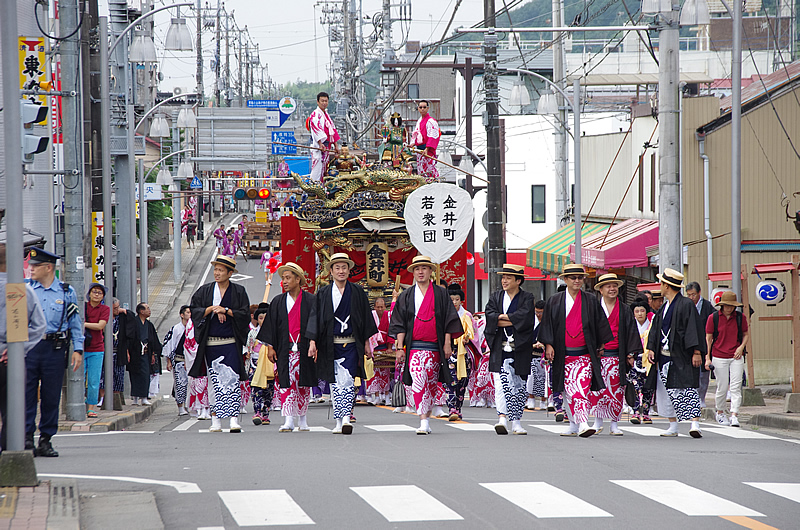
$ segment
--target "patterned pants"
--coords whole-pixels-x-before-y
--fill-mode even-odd
[[[188,390],[188,377],[184,361],[179,361],[174,364],[173,367],[174,389],[176,402],[180,405],[184,405],[186,402]]]
[[[213,411],[217,418],[239,417],[240,409],[240,394],[241,390],[238,383],[229,388],[224,388],[221,382],[220,374],[213,368],[209,366],[208,373],[214,390],[215,402],[213,407]],[[226,368],[231,369],[225,365],[222,365]]]
[[[412,393],[413,401],[417,414],[422,415],[429,414],[432,410],[437,387],[440,364],[438,352],[427,350],[411,350],[409,356],[409,369],[412,381]]]
[[[323,379],[318,379],[318,385],[312,388],[312,392],[314,396],[318,397],[324,394],[329,395],[330,393],[330,385],[327,381]]]
[[[524,407],[526,400],[526,392],[525,383],[519,375],[517,375],[513,366],[514,359],[505,359],[503,364],[499,373],[493,373],[495,385],[495,399],[498,414],[505,414],[507,418],[513,421],[521,419],[524,411]]]
[[[395,378],[401,380],[402,380],[405,362],[404,361],[396,362],[395,369]],[[406,398],[406,402],[408,406],[412,406],[414,402],[411,386],[403,385],[403,387],[405,390]]]
[[[645,369],[642,364],[641,354],[638,354],[634,367],[629,370],[627,374],[627,378],[628,384],[632,384],[635,389],[636,402],[633,407],[634,411],[644,416],[649,416],[650,410],[653,400],[654,394],[654,390],[644,388],[646,377]]]
[[[250,381],[240,381],[240,407],[243,408],[250,400],[252,392],[252,389],[250,385]]]
[[[601,357],[602,377],[606,388],[598,392],[591,392],[589,397],[591,405],[591,414],[597,418],[608,419],[612,421],[619,421],[622,409],[624,396],[624,388],[620,383],[620,366],[618,357],[605,356]]]
[[[116,353],[114,354],[113,375],[113,392],[123,392],[124,388],[125,366],[118,366],[116,363]],[[104,377],[105,371],[104,368],[101,372],[100,383],[99,388],[104,390]]]
[[[450,372],[452,381],[448,386],[447,404],[450,414],[456,414],[461,418],[464,398],[471,373],[472,373],[472,360],[471,355],[468,351],[465,356],[467,373],[467,377],[459,380],[457,376],[457,354],[455,354],[448,359],[448,365]]]
[[[195,416],[199,415],[204,408],[208,408],[210,405],[208,391],[208,378],[204,376],[199,378],[189,377],[188,390],[189,388],[188,408],[191,414]]]
[[[695,388],[666,388],[668,372],[672,364],[671,361],[664,364],[659,371],[658,385],[656,390],[658,409],[659,415],[670,418],[675,417],[680,421],[690,420],[700,416],[701,410],[698,390]]]
[[[390,392],[391,389],[390,384],[390,378],[391,376],[389,368],[376,368],[374,371],[374,377],[367,381],[366,390],[367,394],[384,394]]]
[[[274,380],[269,380],[267,389],[252,387],[252,398],[254,413],[260,415],[262,419],[264,418],[268,418],[274,394]]]
[[[556,412],[563,412],[563,392],[552,392],[553,376],[552,369],[552,365],[548,362],[545,368],[547,375],[547,386],[548,396],[552,398],[553,406],[556,410]]]
[[[438,180],[440,176],[434,160],[421,155],[417,155],[417,173],[425,178],[428,183],[430,183]]]
[[[489,360],[489,354],[481,356],[476,372],[475,384],[470,394],[470,401],[472,405],[478,405],[481,400],[485,400],[487,406],[491,407],[495,407],[495,387],[492,373],[488,370]]]
[[[576,423],[582,423],[588,421],[590,406],[589,396],[591,389],[592,372],[591,359],[589,355],[582,355],[578,356],[566,356],[565,363],[565,393],[567,405],[571,414],[572,421]]]
[[[434,403],[435,406],[443,406],[447,405],[448,401],[448,392],[443,383],[437,381]]]
[[[304,387],[299,385],[300,367],[299,362],[300,356],[299,352],[289,352],[289,387],[280,389],[281,407],[281,415],[285,417],[294,416],[306,416],[311,392],[311,387]]]
[[[526,390],[528,394],[542,399],[546,394],[545,382],[546,372],[542,362],[542,358],[533,357],[531,364],[531,370],[526,382]]]
[[[323,152],[312,148],[311,153],[311,160],[312,164],[310,177],[312,181],[321,182],[323,178],[325,169],[328,163],[330,154],[327,151]]]

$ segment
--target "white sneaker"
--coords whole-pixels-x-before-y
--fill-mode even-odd
[[[740,422],[739,424],[738,416],[734,415],[731,415],[730,420],[730,426],[733,427],[740,427]]]
[[[530,410],[535,410],[536,406],[536,400],[533,398],[528,398],[525,405],[525,409]]]
[[[222,432],[221,422],[219,418],[216,416],[212,416],[211,420],[212,422],[210,429],[209,427],[209,432]]]
[[[731,424],[724,412],[717,412],[716,415],[716,419],[717,423],[724,426],[728,426],[731,425]]]
[[[241,431],[241,427],[238,421],[238,417],[234,416],[233,415],[230,419],[230,432],[233,433],[240,433]]]
[[[513,420],[512,422],[511,431],[512,429],[512,434],[517,435],[527,435],[527,431],[522,427],[521,422],[520,420]]]

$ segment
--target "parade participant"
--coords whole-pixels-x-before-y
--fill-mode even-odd
[[[479,315],[475,315],[474,320],[476,335],[475,341],[481,354],[477,362],[477,367],[473,370],[474,378],[470,378],[472,386],[467,388],[470,394],[470,407],[484,407],[495,408],[495,389],[492,372],[489,369],[490,352],[486,341],[485,334],[486,321],[485,317],[482,313]]]
[[[311,149],[311,156],[312,164],[310,177],[312,181],[321,182],[326,171],[331,151],[338,152],[337,143],[340,137],[327,111],[329,103],[329,95],[323,91],[317,94],[318,107],[313,111],[307,122],[307,126],[312,138],[312,145],[318,149]]]
[[[607,342],[613,339],[611,330],[597,298],[581,290],[587,273],[581,264],[570,264],[565,266],[560,277],[566,281],[566,290],[552,296],[547,300],[538,339],[544,344],[547,359],[552,362],[553,392],[563,392],[569,412],[570,426],[561,436],[591,437],[596,431],[588,425],[589,404],[589,391],[598,391],[604,388],[601,365],[598,350]]]
[[[378,330],[370,339],[370,345],[374,355],[391,352],[394,350],[394,340],[388,336],[388,332],[391,313],[386,306],[386,301],[382,296],[375,300],[372,315]],[[386,406],[391,406],[391,366],[379,367],[376,362],[374,369],[374,376],[367,381],[367,387],[368,401],[375,405],[379,404],[383,401]]]
[[[537,300],[534,306],[535,320],[532,340],[534,341],[531,365],[531,371],[526,382],[526,388],[528,395],[525,408],[529,410],[537,410],[547,406],[545,401],[546,391],[546,377],[547,373],[543,363],[544,345],[538,342],[538,334],[545,305],[544,300]]]
[[[401,168],[407,156],[403,151],[407,136],[407,131],[405,127],[402,123],[402,118],[399,113],[395,112],[390,116],[387,124],[384,125],[381,130],[381,135],[383,142],[379,148],[379,156],[381,161],[385,163],[390,163],[392,168],[398,169]]]
[[[191,416],[195,417],[199,420],[211,420],[210,403],[208,392],[208,378],[205,374],[201,377],[194,377],[189,375],[197,358],[198,345],[195,335],[194,323],[190,317],[186,325],[184,348],[184,354],[188,380],[188,404],[187,408]]]
[[[417,170],[418,174],[426,178],[427,182],[432,182],[438,179],[439,175],[436,165],[436,151],[440,138],[440,130],[437,121],[429,115],[429,102],[426,100],[421,100],[418,104],[418,109],[420,116],[416,123],[411,136],[411,141],[418,151],[423,151],[426,156],[422,154],[417,154]]]
[[[227,234],[224,223],[219,226],[213,233],[216,240],[217,255],[223,252],[224,245],[227,240]]]
[[[293,432],[296,423],[299,431],[310,431],[307,421],[307,412],[311,389],[318,381],[315,368],[316,352],[309,349],[310,343],[306,335],[311,313],[315,311],[316,296],[301,289],[307,283],[304,271],[297,263],[287,262],[276,270],[282,281],[284,292],[271,301],[269,317],[257,337],[259,341],[268,345],[269,360],[278,364],[277,381],[280,388],[281,412],[285,419],[278,432]]]
[[[243,286],[230,281],[231,276],[237,272],[235,259],[218,255],[212,262],[215,281],[204,284],[192,295],[191,310],[198,347],[197,356],[188,376],[199,377],[208,374],[213,387],[215,402],[213,406],[211,432],[222,432],[221,419],[229,418],[230,433],[242,432],[238,420],[240,410],[240,381],[248,378],[242,358],[242,348],[246,344],[249,321],[249,301],[246,290]]]
[[[700,321],[705,329],[706,324],[710,316],[715,313],[714,307],[709,300],[702,297],[700,283],[692,281],[688,283],[686,289],[686,295],[694,304],[700,316]],[[705,361],[701,366],[699,393],[701,408],[705,408],[706,404],[706,396],[710,381],[711,370],[706,369]]]
[[[70,340],[73,347],[71,362],[72,370],[76,372],[82,363],[84,338],[75,291],[71,286],[55,278],[55,266],[58,256],[40,248],[33,248],[28,255],[31,268],[31,278],[29,282],[39,301],[47,322],[45,337],[26,355],[26,449],[34,449],[33,441],[37,406],[41,395],[39,428],[40,436],[34,455],[52,457],[58,456],[50,441],[57,431],[60,401],[68,348]]]
[[[112,392],[119,395],[119,405],[124,404],[124,378],[129,356],[126,332],[128,328],[128,313],[126,309],[120,307],[120,300],[113,297],[112,314],[113,351],[112,355],[113,361],[113,371]],[[101,370],[100,394],[102,400],[105,396],[105,391],[104,370]],[[118,408],[115,403],[115,408]]]
[[[151,405],[149,394],[151,367],[153,356],[160,356],[162,349],[162,344],[159,340],[154,326],[150,321],[151,309],[147,303],[139,303],[136,308],[136,317],[128,321],[127,338],[130,357],[128,364],[128,370],[130,374],[132,405],[139,405],[141,400],[141,405]]]
[[[447,388],[447,404],[449,411],[448,421],[458,421],[462,419],[462,407],[470,376],[475,364],[475,358],[481,354],[474,342],[476,335],[476,330],[472,315],[463,306],[465,295],[459,284],[453,283],[448,286],[448,292],[461,322],[463,334],[454,340],[453,353],[448,360],[448,367],[450,371],[451,381]]]
[[[691,301],[679,293],[683,286],[683,275],[673,269],[667,268],[657,276],[661,283],[661,291],[666,297],[665,303],[657,312],[651,324],[651,330],[648,337],[647,354],[651,363],[657,363],[658,374],[655,378],[656,398],[659,416],[669,417],[670,427],[661,436],[674,437],[678,436],[678,421],[691,420],[691,427],[689,433],[694,439],[702,436],[699,424],[701,411],[698,391],[699,381],[699,368],[706,350],[706,344],[699,333],[701,326],[698,312]],[[652,388],[652,382],[648,381],[648,388]]]
[[[521,286],[524,282],[524,266],[504,263],[502,270],[496,273],[502,275],[501,282],[502,289],[491,294],[485,308],[486,320],[486,338],[490,351],[490,363],[489,368],[493,373],[496,391],[495,398],[499,420],[495,427],[496,434],[505,435],[509,432],[508,418],[511,420],[511,433],[524,435],[528,432],[520,425],[526,399],[525,380],[529,374],[531,366],[535,315],[534,310],[535,301],[531,293],[521,290]]]
[[[362,287],[347,280],[354,263],[345,252],[332,254],[327,266],[334,282],[320,289],[317,294],[317,303],[310,316],[306,336],[309,340],[309,354],[316,358],[318,374],[330,383],[335,423],[333,434],[351,434],[353,429],[350,419],[355,397],[354,381],[357,376],[365,382],[364,355],[373,356],[368,339],[379,331],[373,319],[369,318],[370,310],[368,298]]]
[[[165,338],[165,343],[163,351],[164,356],[167,357],[167,369],[173,372],[174,386],[174,394],[177,404],[179,416],[190,414],[185,406],[187,401],[188,385],[188,377],[186,369],[185,349],[184,347],[186,336],[185,337],[186,326],[191,317],[191,308],[187,305],[182,305],[179,312],[180,321],[173,326]]]
[[[657,313],[662,306],[664,301],[663,289],[659,289],[651,291],[651,298],[650,302],[651,310],[654,314]]]
[[[416,256],[406,270],[414,274],[414,286],[400,293],[391,318],[389,335],[395,338],[398,359],[407,359],[403,373],[403,384],[411,385],[416,412],[420,417],[420,426],[416,433],[420,435],[431,434],[429,421],[438,382],[450,384],[450,373],[447,367],[447,360],[452,354],[452,341],[464,332],[455,309],[445,289],[432,283],[431,277],[435,264],[426,256]]]
[[[591,413],[595,418],[594,428],[598,433],[602,432],[604,419],[610,420],[610,435],[622,437],[623,433],[617,425],[622,411],[627,380],[627,370],[634,365],[636,356],[642,353],[643,349],[633,313],[629,307],[618,299],[619,287],[624,284],[613,272],[600,276],[594,288],[602,294],[601,306],[606,316],[614,338],[604,344],[600,361],[605,388],[598,392],[591,392],[590,399],[592,407]]]
[[[647,356],[640,353],[636,357],[634,365],[628,371],[627,375],[628,383],[634,386],[635,392],[635,402],[632,406],[633,412],[630,418],[631,424],[653,424],[649,414],[655,390],[646,388],[645,384],[651,365]],[[650,329],[651,321],[648,317],[648,306],[646,300],[637,298],[631,306],[637,325],[637,329],[642,345],[646,348],[648,334]]]
[[[716,420],[720,425],[739,427],[738,415],[742,400],[742,381],[744,370],[744,361],[745,347],[749,337],[748,321],[735,309],[743,306],[737,301],[736,294],[731,291],[724,291],[717,305],[720,310],[709,316],[705,326],[705,332],[707,348],[706,369],[710,371],[713,365],[716,377],[717,385],[715,396]],[[728,390],[731,394],[730,421],[725,414],[725,406]]]
[[[92,283],[86,295],[84,333],[86,339],[84,345],[84,371],[87,388],[86,392],[87,418],[97,418],[96,408],[99,402],[99,390],[101,374],[103,370],[104,345],[104,334],[107,323],[110,319],[111,308],[105,305],[103,300],[107,289],[99,283]]]
[[[274,365],[266,356],[266,345],[256,339],[269,313],[269,303],[263,302],[258,305],[254,314],[258,325],[248,333],[247,348],[249,355],[248,369],[250,378],[250,386],[254,412],[252,420],[254,425],[270,425],[269,412],[272,403],[274,392]],[[263,378],[258,369],[260,364],[262,366]]]
[[[8,353],[6,290],[7,279],[6,264],[6,247],[5,243],[0,243],[0,419],[2,423],[2,429],[0,433],[0,452],[6,449],[7,403],[7,369]],[[23,348],[26,355],[42,340],[46,333],[47,323],[39,299],[30,285],[26,285],[26,308],[28,340],[23,343]],[[30,446],[26,449],[33,449],[32,440]]]

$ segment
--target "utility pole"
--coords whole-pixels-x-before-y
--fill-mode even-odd
[[[568,172],[567,109],[567,103],[559,91],[554,91],[558,107],[557,124],[554,132],[555,138],[556,206],[560,226],[567,224],[570,201],[570,190]],[[566,88],[563,33],[553,33],[552,39],[553,57],[553,80],[562,90]],[[552,27],[562,27],[562,0],[552,0]],[[580,218],[576,215],[575,222],[580,224]]]
[[[65,175],[64,209],[65,213],[65,232],[64,281],[72,286],[80,299],[85,292],[84,279],[84,246],[85,238],[83,196],[84,174],[82,163],[82,138],[72,134],[65,134],[63,138],[64,166],[67,171],[78,169],[78,175]],[[80,91],[79,78],[81,70],[79,64],[79,36],[76,34],[61,43],[60,50],[62,65],[61,74],[62,92],[76,92],[77,97],[67,97],[62,99],[64,123],[77,127],[83,120],[82,99],[87,96]],[[81,421],[85,419],[84,370],[67,370],[67,396],[66,411],[67,419],[71,421]],[[77,10],[77,0],[61,0],[59,8],[59,22],[61,34],[67,35],[74,30],[78,23]],[[82,322],[83,320],[83,304],[78,303]]]
[[[196,76],[197,86],[196,90],[198,101],[198,108],[204,107],[204,101],[202,43],[202,9],[201,0],[197,0],[197,13],[196,36],[197,62],[197,72]],[[202,193],[198,194],[196,219],[198,223],[198,240],[203,240],[203,227],[202,222],[204,195]]]
[[[502,209],[502,185],[499,114],[499,90],[497,74],[497,35],[494,30],[496,24],[494,0],[484,0],[484,11],[485,27],[490,29],[484,35],[484,82],[486,115],[484,119],[487,141],[486,161],[488,169],[487,177],[488,258],[485,262],[488,264],[489,290],[493,292],[501,288],[500,275],[494,274],[501,269],[505,260],[504,213]]]
[[[220,12],[220,0],[217,0],[216,19],[216,43],[215,66],[215,86],[216,104],[219,108],[221,101],[220,79],[221,67],[221,41]]]
[[[741,272],[741,117],[742,41],[742,0],[732,0],[732,20],[733,24],[732,33],[733,40],[731,77],[732,83],[731,159],[731,243],[732,261],[731,265],[732,277],[732,289],[737,296],[737,300],[742,300]]]
[[[238,29],[238,40],[239,44],[238,49],[238,91],[239,107],[242,108],[244,107],[244,101],[243,70],[242,52],[243,48],[242,37],[242,31]]]
[[[225,32],[225,49],[226,53],[225,64],[225,90],[226,106],[230,108],[232,97],[230,75],[230,40],[229,36],[230,24],[230,17],[225,11],[225,21],[226,25]]]

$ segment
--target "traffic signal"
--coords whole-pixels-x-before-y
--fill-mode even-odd
[[[268,188],[262,188],[251,187],[247,188],[238,188],[235,190],[233,195],[236,200],[252,200],[259,199],[263,200],[269,198],[271,194],[271,190]]]
[[[22,155],[23,163],[32,163],[35,155],[43,152],[48,148],[49,136],[39,136],[35,135],[33,129],[35,124],[46,120],[49,108],[45,105],[39,105],[32,103],[27,100],[20,101],[20,110],[22,121]]]

